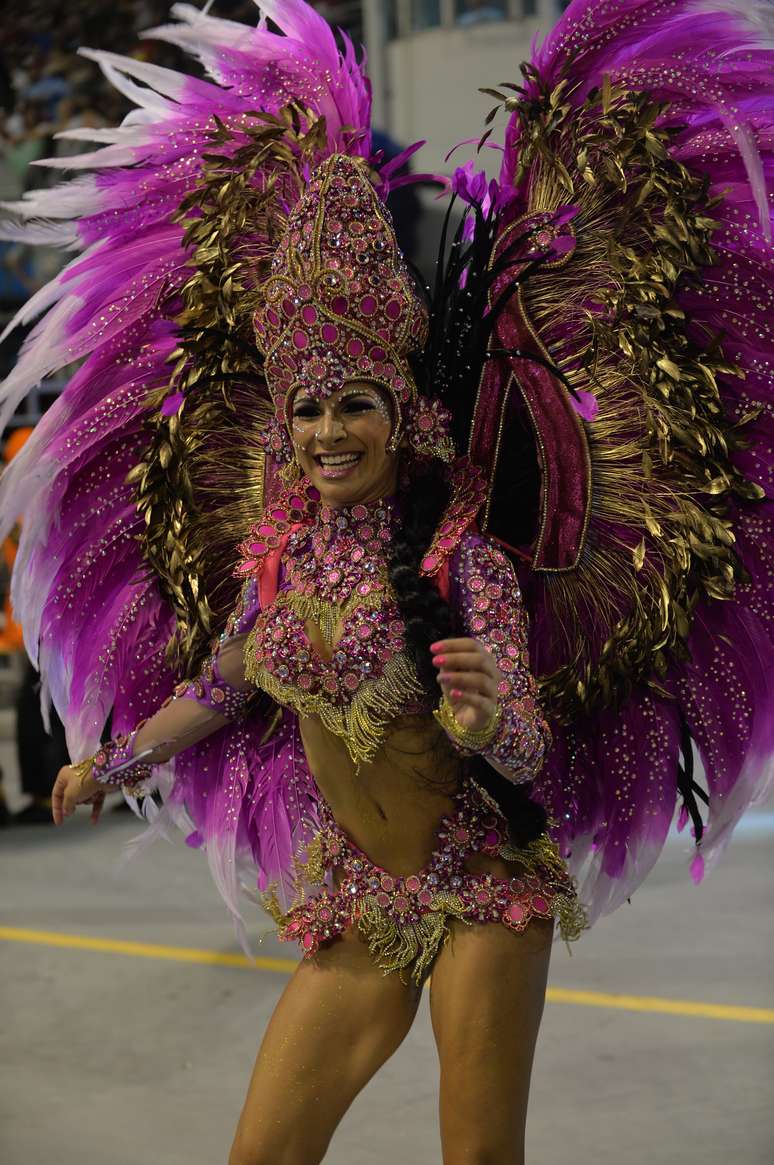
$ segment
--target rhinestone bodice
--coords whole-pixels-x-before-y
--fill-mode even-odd
[[[371,761],[391,719],[431,709],[406,650],[404,622],[388,581],[388,551],[399,514],[392,499],[338,509],[321,505],[315,523],[292,531],[283,554],[277,594],[272,604],[259,614],[245,650],[247,676],[279,701],[305,715],[319,715],[325,725],[346,740],[354,761]]]

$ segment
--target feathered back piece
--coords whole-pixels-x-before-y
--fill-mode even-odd
[[[595,914],[619,905],[648,872],[661,849],[680,793],[702,848],[691,865],[695,879],[722,849],[745,806],[767,794],[774,765],[774,574],[773,477],[774,267],[766,186],[774,176],[774,41],[768,8],[703,0],[576,0],[514,84],[491,91],[509,116],[500,179],[490,184],[466,166],[455,174],[454,189],[471,207],[449,262],[453,277],[431,320],[431,334],[442,308],[457,319],[440,376],[458,433],[491,482],[483,526],[515,553],[532,622],[532,661],[556,728],[554,750],[535,790],[555,818],[564,851],[585,875],[581,893]],[[708,794],[694,781],[694,747],[703,765]],[[482,369],[474,395],[465,382],[464,366]],[[709,821],[703,826],[696,800],[709,797]]]
[[[175,673],[195,670],[212,634],[219,631],[234,601],[235,544],[254,521],[273,482],[259,438],[272,410],[251,328],[258,293],[289,216],[318,164],[334,153],[367,159],[382,195],[406,154],[385,165],[371,153],[369,88],[348,40],[341,55],[327,23],[300,0],[265,0],[258,28],[207,17],[188,5],[175,5],[178,22],[149,33],[193,54],[209,75],[202,80],[110,53],[85,52],[137,107],[116,130],[70,130],[65,136],[102,142],[96,151],[43,164],[92,172],[49,190],[33,192],[8,208],[24,222],[3,229],[3,236],[56,244],[79,255],[23,308],[11,327],[45,314],[29,335],[15,369],[0,389],[3,424],[30,388],[69,365],[81,365],[2,480],[0,515],[5,528],[23,514],[23,529],[12,594],[30,652],[66,725],[71,753],[76,759],[94,750],[111,707],[115,732],[134,724],[167,694]],[[267,30],[268,17],[283,35]]]

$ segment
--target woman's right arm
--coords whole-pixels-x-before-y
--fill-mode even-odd
[[[229,630],[195,680],[179,684],[171,698],[154,714],[126,736],[119,736],[102,746],[93,758],[60,770],[52,791],[52,811],[55,824],[60,824],[82,803],[92,803],[92,821],[98,821],[106,790],[137,785],[151,776],[151,765],[162,763],[177,753],[193,745],[242,715],[255,690],[244,674],[243,652],[246,630],[257,614],[257,604],[243,601],[250,596],[244,596],[239,616],[232,620]]]

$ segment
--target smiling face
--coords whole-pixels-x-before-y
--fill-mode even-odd
[[[301,469],[319,491],[324,504],[339,507],[373,501],[396,492],[398,455],[385,449],[395,425],[387,393],[375,385],[362,381],[352,381],[323,400],[314,400],[301,390],[293,400],[291,412],[291,435]]]

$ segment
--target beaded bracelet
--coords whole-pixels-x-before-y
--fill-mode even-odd
[[[433,715],[445,730],[459,746],[473,753],[479,753],[485,751],[494,740],[497,734],[502,714],[502,704],[497,703],[489,722],[481,730],[469,730],[458,721],[451,705],[444,694]]]
[[[131,789],[152,777],[152,766],[139,760],[134,760],[133,753],[134,741],[143,722],[128,735],[120,735],[102,745],[92,760],[91,774],[98,783],[106,787]]]

